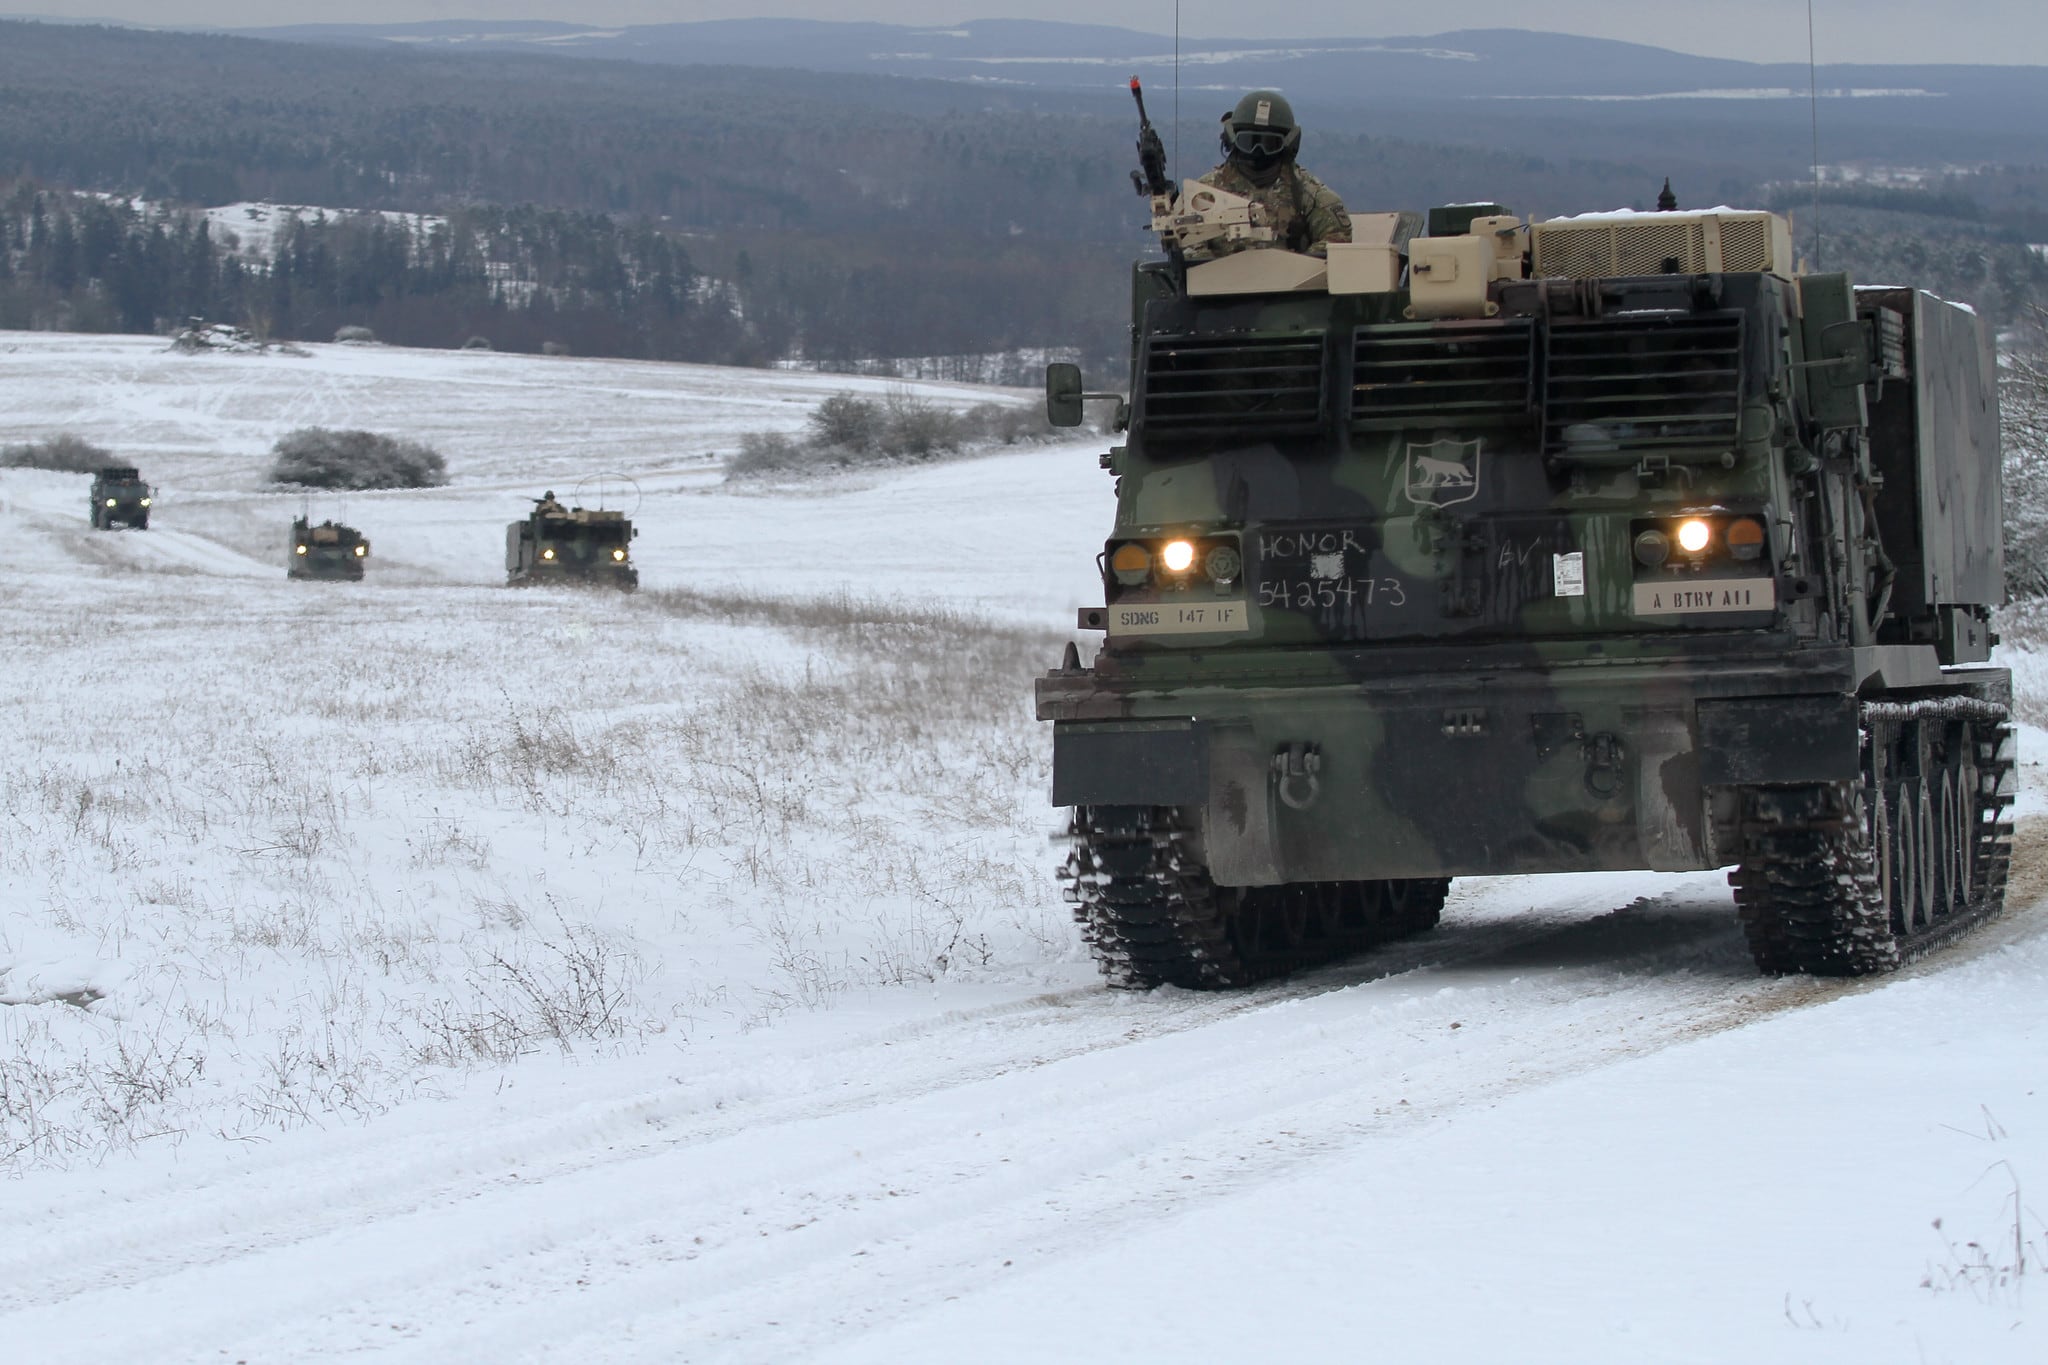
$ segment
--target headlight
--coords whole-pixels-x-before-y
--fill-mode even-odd
[[[1161,553],[1161,559],[1164,566],[1168,571],[1176,574],[1185,572],[1193,565],[1195,554],[1194,544],[1185,540],[1175,540],[1164,546]]]
[[[295,553],[302,556],[308,554],[308,546],[304,544],[298,544],[295,548]]]
[[[557,556],[553,547],[542,548],[541,555],[542,560],[553,560]]]
[[[1689,554],[1697,554],[1705,550],[1710,541],[1712,528],[1705,520],[1694,518],[1681,523],[1677,531],[1677,538],[1680,548]]]
[[[1226,545],[1213,548],[1204,559],[1204,569],[1208,577],[1220,587],[1235,581],[1242,569],[1242,557],[1235,548]]]
[[[140,500],[140,505],[144,507],[150,506],[152,501],[150,498],[146,497]]]
[[[367,545],[359,544],[354,547],[354,553],[358,558],[367,556]]]
[[[612,558],[617,562],[622,562],[626,560],[627,556],[627,551],[623,548],[615,548],[612,552]]]
[[[1765,529],[1758,520],[1743,518],[1732,523],[1726,533],[1726,543],[1732,557],[1745,560],[1754,559],[1761,555],[1765,540]]]
[[[1151,567],[1151,555],[1142,544],[1126,543],[1115,550],[1110,561],[1111,568],[1118,581],[1125,586],[1136,586],[1144,583],[1149,576]]]
[[[117,499],[111,498],[105,499],[105,507],[112,508],[117,506]]]
[[[1657,568],[1667,561],[1670,551],[1670,537],[1660,530],[1648,529],[1640,533],[1634,540],[1634,555],[1638,562],[1648,568]]]

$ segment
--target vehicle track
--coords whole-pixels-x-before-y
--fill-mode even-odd
[[[1453,916],[1442,934],[1243,995],[1126,997],[1088,988],[942,1016],[776,1058],[779,1075],[758,1076],[749,1062],[600,1100],[580,1093],[535,1112],[483,1114],[470,1102],[419,1118],[424,1105],[373,1130],[154,1191],[120,1181],[60,1209],[18,1213],[0,1267],[9,1334],[54,1348],[48,1359],[312,1358],[371,1349],[390,1359],[781,1359],[825,1349],[903,1312],[1002,1275],[1004,1261],[1058,1259],[1213,1195],[1281,1178],[1334,1153],[1524,1090],[1877,983],[1753,978],[1725,895],[1698,877],[1671,895],[1601,914],[1559,903],[1510,919]],[[2039,929],[2032,915],[2018,915],[1912,971],[1929,972]],[[2022,906],[2048,887],[2037,827],[2022,829],[2012,888]],[[836,1323],[815,1314],[817,1302],[846,1305]]]

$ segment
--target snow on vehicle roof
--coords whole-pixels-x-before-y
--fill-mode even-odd
[[[1596,211],[1542,220],[1546,223],[1585,223],[1650,218],[1666,218],[1676,216],[1758,214],[1767,210],[1738,208],[1722,205],[1710,208],[1669,211],[1631,209],[1627,208],[1604,211]]]

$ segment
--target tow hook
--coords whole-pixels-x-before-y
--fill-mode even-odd
[[[1320,753],[1317,745],[1299,741],[1283,746],[1273,756],[1272,767],[1277,779],[1277,792],[1283,804],[1297,811],[1306,810],[1316,802],[1320,793]]]
[[[1626,781],[1623,768],[1625,746],[1619,737],[1610,732],[1601,732],[1586,739],[1583,751],[1586,763],[1585,784],[1590,793],[1602,800],[1612,799],[1623,791]]]

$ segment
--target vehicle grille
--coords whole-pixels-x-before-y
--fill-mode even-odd
[[[1528,319],[1468,328],[1445,324],[1397,325],[1360,328],[1355,336],[1351,416],[1357,425],[1396,427],[1435,422],[1446,426],[1526,416],[1534,407],[1535,329]]]
[[[1666,317],[1623,317],[1580,323],[1555,322],[1549,327],[1544,390],[1546,453],[1553,456],[1592,455],[1624,448],[1645,453],[1683,451],[1717,454],[1734,450],[1740,434],[1742,315],[1677,314]]]
[[[1237,429],[1248,427],[1277,432],[1314,430],[1322,424],[1324,413],[1322,377],[1325,338],[1321,332],[1272,337],[1154,337],[1145,353],[1144,420],[1154,430]]]

